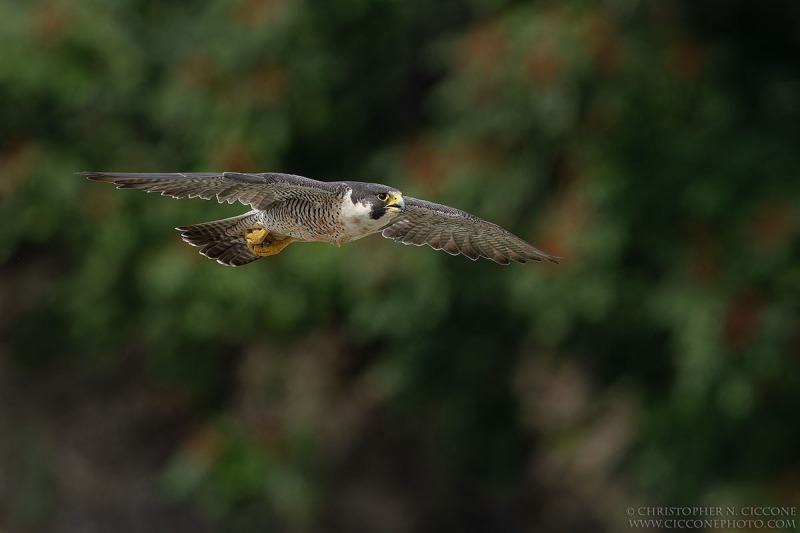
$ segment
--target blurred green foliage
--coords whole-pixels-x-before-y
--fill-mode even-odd
[[[629,505],[800,505],[800,432],[794,418],[800,409],[800,48],[797,2],[627,1],[403,0],[292,1],[220,0],[203,2],[10,0],[0,6],[0,434],[0,528],[4,531],[618,531]],[[496,221],[549,252],[567,257],[560,265],[499,266],[370,238],[340,248],[306,243],[244,268],[224,268],[195,254],[170,228],[238,214],[244,207],[168,199],[91,184],[72,174],[80,170],[149,171],[220,170],[289,172],[327,180],[350,179],[391,183],[410,195],[447,203]]]

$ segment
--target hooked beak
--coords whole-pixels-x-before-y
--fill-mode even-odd
[[[401,193],[394,193],[384,207],[388,210],[395,212],[400,212],[404,211],[405,207],[405,203]]]

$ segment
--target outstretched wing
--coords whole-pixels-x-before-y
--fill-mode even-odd
[[[262,173],[256,174],[231,172],[213,173],[123,173],[101,172],[80,172],[89,179],[117,184],[118,188],[139,189],[177,198],[196,198],[210,199],[215,196],[219,202],[233,203],[238,201],[255,209],[262,209],[274,202],[290,198],[305,197],[310,200],[321,195],[326,196],[337,192],[342,184],[322,182],[295,175],[275,173]]]
[[[497,225],[460,210],[443,205],[404,196],[406,207],[404,212],[397,217],[381,231],[383,236],[405,244],[426,245],[443,250],[452,255],[462,254],[473,260],[483,257],[501,264],[507,264],[512,260],[523,264],[529,260],[557,262],[558,257],[542,252],[525,241]]]

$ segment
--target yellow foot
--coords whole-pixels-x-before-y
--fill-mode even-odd
[[[277,239],[270,237],[269,231],[263,228],[254,228],[244,230],[244,235],[248,248],[253,254],[261,256],[268,256],[277,254],[285,247],[293,241],[292,237],[288,237],[281,239]]]
[[[244,230],[244,236],[248,244],[260,244],[264,242],[269,233],[266,229],[258,227],[260,228],[252,228]]]

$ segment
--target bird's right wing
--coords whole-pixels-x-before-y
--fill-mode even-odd
[[[441,249],[452,255],[462,254],[473,260],[483,257],[501,264],[507,264],[511,261],[522,263],[532,260],[557,263],[560,258],[541,251],[522,239],[495,224],[460,210],[448,206],[404,196],[406,209],[382,230],[382,236],[406,244],[427,245],[437,250]]]
[[[300,197],[311,200],[336,194],[342,184],[323,182],[295,175],[275,173],[261,173],[257,174],[230,172],[212,173],[205,172],[183,173],[126,173],[104,172],[80,172],[90,180],[116,184],[120,188],[139,189],[177,198],[198,198],[209,199],[216,197],[219,202],[233,203],[238,201],[255,209],[262,209],[276,201]]]

